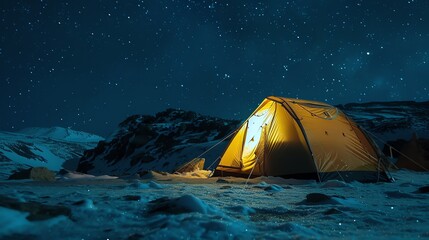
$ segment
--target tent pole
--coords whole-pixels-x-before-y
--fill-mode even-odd
[[[304,128],[300,120],[297,116],[296,114],[286,101],[283,100],[283,104],[282,104],[296,122],[298,125],[303,135],[308,148],[311,155],[313,159],[313,161],[319,182],[322,182],[321,179],[319,170],[316,163],[315,157],[308,140],[308,137]]]

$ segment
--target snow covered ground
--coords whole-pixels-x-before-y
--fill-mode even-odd
[[[214,178],[182,177],[175,175],[148,174],[145,179],[114,179],[107,177],[98,178],[87,175],[79,175],[69,174],[52,183],[25,181],[0,181],[0,239],[298,239],[406,239],[429,238],[429,173],[419,173],[408,171],[399,171],[392,173],[397,180],[393,183],[362,184],[355,182],[349,184],[337,181],[321,183],[266,177],[251,179],[245,186],[246,178]],[[48,205],[52,208],[58,207],[57,214],[52,210],[49,214],[58,216],[40,216],[40,212],[23,208],[19,211],[15,210],[19,204]]]
[[[27,169],[31,167],[46,167],[51,170],[58,171],[62,168],[76,169],[80,157],[83,155],[84,151],[95,147],[102,138],[96,135],[64,128],[56,127],[51,128],[29,128],[16,132],[10,132],[0,131],[0,179],[7,179],[12,173],[21,169]]]

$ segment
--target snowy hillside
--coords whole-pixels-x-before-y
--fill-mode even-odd
[[[26,128],[17,132],[19,133],[36,137],[41,137],[53,139],[66,141],[73,142],[98,142],[105,139],[101,137],[93,134],[77,131],[68,128],[56,127],[49,128]]]
[[[422,138],[429,138],[429,102],[423,102],[403,101],[401,102],[381,102],[359,103],[352,103],[338,106],[360,125],[369,131],[385,141],[392,141],[400,139],[408,140],[412,138],[413,133],[417,133],[418,136]]]
[[[19,133],[0,131],[0,179],[6,179],[15,171],[19,169],[26,169],[30,167],[46,167],[52,170],[60,170],[65,162],[69,166],[76,166],[78,160],[86,149],[94,148],[101,137],[82,132],[72,131],[68,129],[62,129],[57,127],[48,129],[38,128],[28,129]],[[79,138],[83,142],[78,142]],[[95,141],[88,141],[92,139]]]
[[[145,170],[155,170],[171,172],[183,163],[194,158],[215,144],[229,133],[235,130],[239,124],[239,121],[224,120],[212,117],[202,116],[196,113],[179,110],[170,109],[153,116],[134,115],[128,118],[120,124],[118,130],[106,141],[100,142],[96,148],[86,152],[80,161],[78,171],[94,174],[111,174],[115,175],[132,174]],[[415,131],[422,137],[429,138],[429,102],[418,103],[414,102],[386,102],[379,103],[347,104],[339,107],[364,128],[383,141],[376,141],[382,149],[385,141],[391,141],[400,139],[409,140]],[[227,145],[227,140],[205,155],[206,161],[206,167],[212,163],[220,156]]]
[[[111,174],[115,175],[132,174],[147,170],[172,171],[182,164],[196,157],[215,144],[229,133],[235,130],[240,121],[227,120],[200,115],[194,112],[179,110],[169,109],[152,116],[135,115],[128,118],[120,124],[118,130],[106,141],[100,142],[96,148],[85,152],[79,164],[78,171],[86,173],[97,174]],[[206,166],[212,163],[220,155],[229,141],[225,141],[207,154],[202,157],[206,158]]]

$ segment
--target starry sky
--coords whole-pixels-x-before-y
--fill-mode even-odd
[[[429,99],[429,0],[380,0],[348,1],[344,0],[254,1],[155,0],[151,1],[41,0],[1,0],[0,5],[0,130],[13,131],[27,127],[39,126],[43,127],[62,126],[106,136],[116,128],[117,124],[131,114],[153,114],[168,108],[178,108],[230,119],[245,119],[265,97],[271,95],[325,101],[331,104],[354,102],[406,100],[424,101]]]

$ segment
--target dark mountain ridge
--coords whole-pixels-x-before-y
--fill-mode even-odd
[[[81,159],[77,170],[81,172],[96,174],[133,174],[145,170],[150,170],[171,171],[183,163],[196,157],[206,149],[217,142],[235,129],[240,122],[236,120],[228,120],[200,115],[194,112],[175,109],[168,109],[153,116],[147,115],[134,115],[129,117],[119,124],[119,128],[108,140],[99,142],[96,148],[85,151],[84,155]],[[218,154],[222,151],[226,143],[211,152],[211,156]]]

